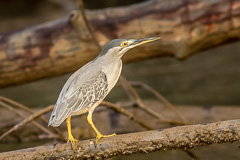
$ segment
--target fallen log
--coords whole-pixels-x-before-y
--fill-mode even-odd
[[[124,62],[128,63],[140,60],[162,56],[174,56],[180,59],[188,57],[192,54],[224,43],[235,41],[240,39],[240,2],[229,0],[214,0],[210,1],[206,0],[201,1],[183,0],[152,0],[129,6],[97,10],[87,11],[87,17],[91,26],[100,45],[104,46],[109,40],[116,38],[137,38],[153,36],[162,36],[163,40],[132,49],[124,58]],[[0,34],[0,88],[32,81],[39,79],[58,75],[74,71],[98,55],[99,51],[90,34],[79,11],[73,11],[69,16],[61,19],[38,25],[14,32]]]
[[[137,153],[147,153],[159,150],[168,150],[180,148],[185,149],[192,148],[198,146],[208,145],[216,143],[224,143],[238,141],[240,140],[240,119],[236,120],[222,121],[213,123],[183,126],[175,127],[162,130],[156,130],[134,133],[119,135],[108,138],[101,139],[98,144],[94,144],[95,139],[87,140],[77,142],[75,152],[71,148],[71,144],[69,143],[59,144],[47,146],[42,146],[20,150],[2,153],[0,153],[0,159],[91,159],[104,159],[117,156],[122,156],[129,155]]]

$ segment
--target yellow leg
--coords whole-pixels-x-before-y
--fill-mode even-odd
[[[111,135],[102,135],[97,129],[94,124],[92,120],[92,116],[93,110],[90,109],[87,117],[88,122],[94,130],[96,133],[97,135],[96,144],[101,138],[114,136],[117,135],[115,133]]]
[[[66,142],[71,142],[72,144],[72,148],[75,149],[75,143],[77,140],[73,138],[71,131],[71,121],[70,123],[71,117],[68,117],[66,120],[68,132],[68,141]]]

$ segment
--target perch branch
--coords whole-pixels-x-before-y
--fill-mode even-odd
[[[74,152],[71,148],[71,144],[69,143],[60,144],[47,146],[42,146],[20,150],[2,153],[0,153],[0,159],[59,159],[63,158],[68,159],[105,159],[117,156],[124,156],[139,153],[148,153],[159,150],[165,150],[194,148],[194,147],[213,144],[220,143],[225,143],[232,142],[240,140],[240,119],[236,120],[233,120],[217,122],[212,123],[204,124],[181,126],[174,127],[162,130],[157,130],[133,133],[119,135],[107,138],[101,139],[95,147],[94,140],[88,140],[80,141],[76,143],[76,149]]]

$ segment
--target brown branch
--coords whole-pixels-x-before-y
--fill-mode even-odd
[[[136,104],[137,104],[137,106],[149,114],[155,117],[156,118],[158,118],[161,122],[166,123],[168,123],[180,125],[186,125],[187,123],[176,120],[173,120],[165,118],[165,117],[157,112],[156,112],[150,108],[145,105],[142,101],[139,95],[138,94],[127,80],[125,77],[121,76],[120,77],[120,81],[125,91],[129,96],[132,101]]]
[[[25,106],[24,105],[17,102],[11,99],[1,96],[0,95],[0,100],[4,101],[11,104],[16,106],[25,111],[29,112],[30,113],[34,113],[34,111],[33,111],[29,108]]]
[[[199,160],[199,157],[197,156],[196,155],[194,152],[188,149],[183,149],[191,158],[192,156],[192,160]]]
[[[153,94],[162,102],[163,102],[163,104],[171,109],[176,112],[179,116],[184,122],[189,124],[189,122],[183,114],[173,105],[163,96],[157,91],[148,85],[142,82],[132,81],[129,82],[129,83],[134,86],[141,87],[147,90]]]
[[[124,156],[133,154],[138,153],[148,153],[159,150],[170,150],[180,148],[193,148],[199,146],[214,144],[219,143],[225,143],[232,142],[240,140],[240,119],[236,120],[233,120],[217,122],[213,123],[183,126],[174,127],[167,129],[161,130],[157,130],[133,133],[113,136],[114,137],[105,138],[101,139],[95,147],[94,140],[88,140],[80,141],[76,143],[76,149],[74,152],[71,148],[71,144],[69,143],[46,146],[42,146],[20,150],[2,153],[0,153],[0,159],[59,159],[63,158],[68,159],[105,159],[117,156]]]
[[[0,140],[4,138],[6,136],[14,131],[15,131],[21,127],[37,118],[46,113],[52,110],[54,106],[52,105],[48,106],[48,107],[41,110],[33,114],[26,118],[22,121],[17,124],[9,130],[2,135],[0,136]],[[53,137],[58,138],[58,136],[57,136],[48,130],[47,129],[45,130],[44,131]],[[7,105],[0,101],[0,105],[4,106],[8,106]]]
[[[161,120],[165,119],[164,116],[154,111],[145,105],[142,101],[139,95],[138,94],[129,83],[125,77],[121,75],[120,77],[120,81],[122,85],[122,86],[127,94],[130,98],[130,100],[134,102],[142,109],[153,116],[160,119]]]
[[[9,105],[1,101],[0,100],[0,105],[9,110],[16,113],[17,114],[22,117],[25,118],[28,116],[18,110],[15,109]],[[42,125],[35,121],[32,122],[32,123],[41,130],[46,133],[50,135],[53,135],[53,133],[43,126]],[[0,140],[8,134],[5,135],[5,132],[0,138]],[[13,127],[14,128],[16,125]]]
[[[10,121],[5,122],[1,122],[0,125],[0,130],[2,130],[2,129],[10,127],[14,125],[20,121],[22,119],[17,118],[19,119],[14,119]]]
[[[106,107],[122,114],[126,116],[130,119],[136,122],[142,126],[143,127],[149,130],[153,130],[155,128],[153,128],[144,122],[140,120],[135,116],[134,115],[123,108],[115,104],[105,101],[104,101],[100,104],[105,106],[106,106]]]
[[[81,13],[83,17],[83,19],[89,32],[91,35],[95,43],[99,50],[100,52],[102,49],[102,48],[99,44],[92,29],[91,28],[91,27],[87,19],[85,11],[84,5],[82,0],[78,0],[78,5]]]
[[[17,102],[11,99],[1,96],[0,95],[0,100],[4,101],[13,105],[20,108],[21,109],[28,112],[29,113],[33,114],[34,112],[34,111],[20,103]],[[55,132],[59,135],[59,139],[62,141],[66,141],[64,136],[62,132],[57,128],[56,127],[52,127]],[[48,120],[45,118],[41,116],[39,118],[46,124],[48,124]],[[26,116],[23,117],[26,118]],[[46,129],[45,127],[44,130]]]

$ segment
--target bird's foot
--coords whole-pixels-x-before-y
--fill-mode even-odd
[[[115,133],[110,135],[103,135],[100,133],[101,134],[97,134],[96,141],[97,144],[98,142],[101,138],[102,138],[114,136],[117,135]]]
[[[72,135],[70,135],[67,142],[71,142],[72,148],[74,151],[75,149],[75,142],[79,140],[74,139]]]

